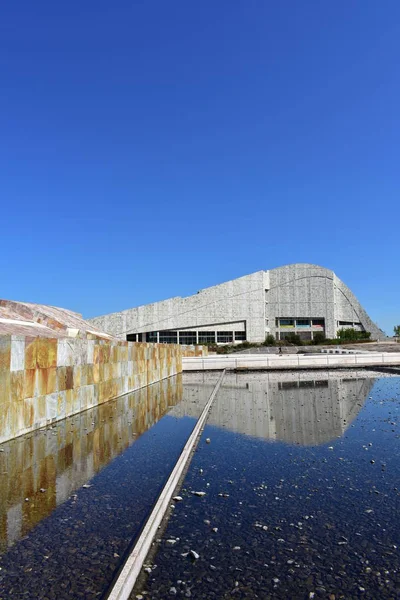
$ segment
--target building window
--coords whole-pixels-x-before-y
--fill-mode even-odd
[[[180,344],[189,345],[196,345],[197,341],[196,332],[194,331],[182,331],[184,332],[179,332],[179,342]]]
[[[126,339],[127,341],[136,342],[137,340],[137,334],[127,334]]]
[[[215,331],[199,331],[198,334],[198,340],[199,344],[210,343],[215,343]]]
[[[310,327],[311,324],[310,319],[296,319],[296,326],[299,327]]]
[[[246,332],[244,331],[235,331],[235,341],[245,341],[246,339]]]
[[[157,343],[157,332],[147,332],[146,335],[146,342],[155,343]]]
[[[323,319],[312,319],[312,326],[315,327],[320,328],[324,328],[325,324],[325,320]]]
[[[162,343],[173,344],[177,344],[178,342],[178,335],[176,331],[161,331],[159,334],[159,342]]]
[[[281,328],[284,327],[284,328],[289,327],[294,327],[294,319],[285,318],[281,318],[279,321],[279,323]]]
[[[233,334],[232,330],[231,332],[220,331],[218,332],[217,333],[217,342],[220,343],[232,343],[233,341]]]

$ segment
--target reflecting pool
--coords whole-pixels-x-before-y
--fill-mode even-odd
[[[212,389],[213,379],[197,394],[191,389],[184,389],[181,374],[75,416],[26,438],[19,438],[0,446],[0,598],[98,598],[104,594],[131,543],[135,539],[194,426],[206,400],[208,387]],[[180,413],[173,412],[178,405]]]
[[[155,554],[149,557],[152,572],[142,576],[132,596],[146,592],[149,598],[165,598],[171,595],[206,599],[219,598],[306,599],[317,598],[340,599],[367,598],[373,600],[399,598],[400,496],[400,377],[386,377],[365,371],[284,373],[227,374],[219,392],[180,493],[184,500],[177,503]],[[195,390],[207,383],[207,374],[186,374],[184,386]],[[194,491],[207,492],[203,497],[195,496]]]

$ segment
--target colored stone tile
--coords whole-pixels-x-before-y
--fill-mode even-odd
[[[57,387],[57,379],[56,375],[57,367],[51,368],[41,368],[37,369],[37,395],[45,395],[50,394],[56,391]]]
[[[11,338],[8,336],[0,336],[0,371],[9,371],[10,367],[11,359]]]
[[[36,381],[37,369],[25,369],[24,374],[24,393],[23,391],[24,398],[29,398],[35,396],[36,392]]]
[[[37,356],[36,358],[37,362],[37,366],[41,369],[57,366],[57,351],[58,341],[57,339],[37,338]]]
[[[25,365],[25,369],[36,369],[37,363],[37,349],[36,338],[28,338],[27,336],[25,343],[25,358],[24,363]]]
[[[3,406],[10,404],[11,400],[10,393],[11,393],[10,384],[11,375],[9,371],[0,371],[0,411]],[[1,431],[0,436],[1,438]]]
[[[24,398],[24,390],[25,374],[23,370],[19,371],[12,371],[10,374],[10,380],[11,402],[16,403],[21,402]]]

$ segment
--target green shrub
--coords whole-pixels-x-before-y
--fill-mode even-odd
[[[276,345],[276,341],[273,335],[268,333],[262,345],[265,346],[274,346]]]
[[[340,341],[350,341],[365,340],[370,338],[371,333],[366,331],[357,331],[353,328],[343,328],[338,330],[337,335]]]
[[[299,335],[293,332],[289,332],[291,333],[286,334],[285,338],[288,343],[291,344],[299,346],[301,346],[303,345],[303,341],[301,339]]]
[[[322,332],[316,332],[314,334],[312,343],[316,345],[325,343],[326,341],[325,334]]]

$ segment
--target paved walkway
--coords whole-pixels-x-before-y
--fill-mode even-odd
[[[240,355],[236,354],[226,355],[216,355],[205,357],[183,358],[183,371],[220,370],[224,369],[233,370],[275,370],[300,369],[353,368],[379,366],[400,366],[400,353],[365,353],[359,354],[324,354],[320,353],[313,355],[309,354],[285,355],[263,355],[257,354]]]

